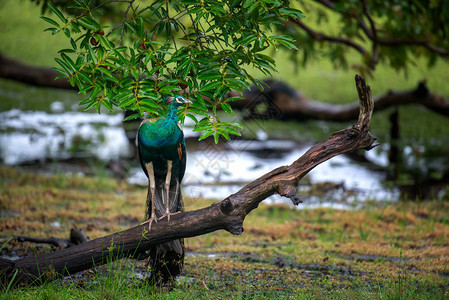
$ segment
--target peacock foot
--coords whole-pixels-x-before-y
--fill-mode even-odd
[[[160,220],[166,217],[167,217],[168,223],[170,220],[170,216],[172,215],[176,215],[182,213],[181,211],[178,211],[173,213],[167,212],[165,212],[165,214],[161,216],[158,220]]]
[[[150,232],[151,228],[153,222],[157,223],[158,219],[156,216],[157,215],[152,215],[152,217],[146,221],[143,222],[139,225],[142,225],[148,223],[149,223],[149,225],[148,229]]]

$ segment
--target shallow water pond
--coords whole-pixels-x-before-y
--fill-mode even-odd
[[[16,109],[0,113],[0,157],[2,162],[9,165],[14,165],[33,162],[93,157],[103,161],[124,160],[131,165],[128,181],[133,184],[146,185],[147,180],[134,156],[135,147],[129,142],[122,125],[123,114],[98,114],[79,112],[67,112],[53,113],[37,111],[22,111]],[[188,121],[185,125],[185,136],[190,141],[187,146],[188,154],[186,173],[184,179],[184,193],[189,197],[202,197],[212,199],[222,199],[237,191],[247,183],[279,166],[290,164],[304,153],[313,144],[282,140],[269,139],[267,134],[259,128],[255,139],[249,140],[245,139],[237,140],[217,146],[207,142],[195,142],[196,133],[192,131],[192,125]],[[328,206],[345,208],[353,206],[358,201],[370,200],[395,201],[398,197],[398,191],[383,186],[384,174],[375,172],[364,166],[356,163],[347,157],[340,155],[318,166],[304,179],[298,189],[299,195],[307,204],[300,207],[321,206]],[[371,159],[382,165],[388,164],[385,152],[370,151],[369,155]],[[267,203],[283,203],[289,200],[276,195],[266,199]],[[313,190],[314,185],[327,183],[318,196]]]

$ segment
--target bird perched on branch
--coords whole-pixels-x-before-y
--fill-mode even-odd
[[[170,222],[170,216],[184,211],[180,185],[185,172],[186,158],[185,142],[183,132],[177,114],[177,110],[181,106],[192,102],[180,95],[168,98],[171,103],[167,116],[162,118],[145,119],[141,124],[138,130],[137,139],[139,159],[142,167],[149,180],[147,199],[146,217],[150,231],[153,224],[166,217]],[[176,277],[182,270],[184,257],[184,249],[183,238],[153,247],[149,252],[152,270],[151,278],[158,282],[166,283],[172,278]]]

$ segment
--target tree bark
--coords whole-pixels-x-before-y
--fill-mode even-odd
[[[337,155],[357,149],[364,149],[368,150],[374,147],[375,138],[369,133],[369,127],[373,105],[370,88],[360,76],[356,75],[356,85],[360,100],[360,112],[358,121],[352,128],[339,131],[335,133],[328,139],[312,147],[302,156],[290,165],[277,168],[255,180],[222,201],[205,208],[172,216],[170,223],[165,219],[152,225],[151,231],[148,231],[148,224],[144,223],[133,227],[127,230],[83,243],[79,245],[46,254],[22,258],[15,261],[0,259],[1,277],[6,283],[14,277],[16,282],[23,282],[27,284],[39,284],[58,275],[70,274],[125,257],[138,258],[152,246],[177,239],[198,236],[218,230],[225,230],[235,235],[243,233],[243,224],[245,217],[265,199],[269,196],[276,193],[288,198],[296,205],[302,202],[296,195],[296,189],[300,181],[308,172],[321,163]]]

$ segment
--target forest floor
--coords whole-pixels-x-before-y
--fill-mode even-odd
[[[240,236],[232,236],[224,230],[186,240],[187,252],[183,274],[171,288],[154,288],[145,281],[148,272],[144,262],[125,259],[33,287],[2,287],[0,298],[10,299],[134,299],[150,297],[156,299],[205,299],[316,298],[363,299],[369,298],[396,299],[440,299],[449,297],[449,199],[435,201],[394,203],[382,206],[374,201],[365,203],[360,210],[341,210],[325,208],[304,209],[281,205],[262,205],[247,217],[244,224],[244,233]],[[81,228],[92,239],[138,224],[142,220],[146,190],[109,177],[85,177],[70,175],[40,175],[16,168],[0,167],[0,225],[1,253],[3,257],[16,257],[55,250],[44,244],[18,243],[13,237],[17,235],[67,238],[71,227]],[[211,201],[203,199],[185,199],[187,211],[211,205]]]

